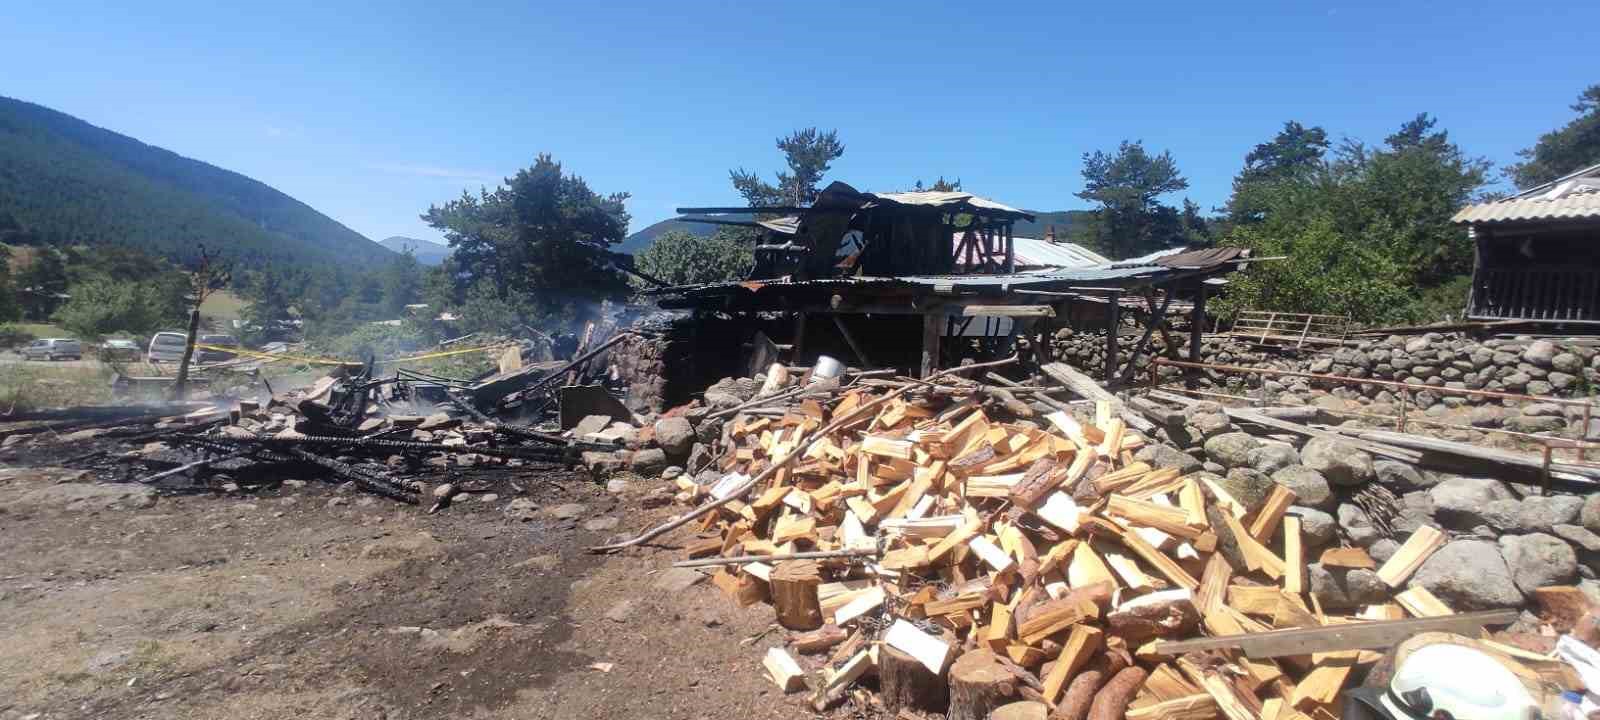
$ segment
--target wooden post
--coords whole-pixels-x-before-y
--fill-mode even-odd
[[[878,668],[881,696],[887,711],[890,715],[899,713],[901,709],[911,709],[926,712],[942,712],[949,706],[948,685],[943,677],[930,671],[921,661],[895,648],[884,645],[879,649]]]
[[[823,620],[818,591],[821,580],[820,568],[814,561],[802,561],[780,562],[770,573],[769,586],[778,623],[789,630],[802,631],[814,630],[822,626]]]
[[[949,671],[949,707],[946,716],[947,720],[988,720],[994,709],[1019,699],[1017,679],[1000,661],[992,651],[985,649],[967,651],[957,659]]]
[[[946,316],[938,313],[928,313],[923,316],[922,352],[920,377],[926,378],[939,370],[941,336],[946,324]]]
[[[1120,323],[1120,292],[1113,292],[1108,296],[1109,304],[1107,310],[1107,331],[1105,357],[1104,381],[1110,383],[1114,381],[1117,366],[1118,344],[1118,334]]]
[[[804,365],[803,352],[807,313],[803,312],[796,313],[794,336],[792,340],[792,353],[791,360],[793,365]]]
[[[1206,311],[1205,307],[1207,286],[1202,281],[1196,283],[1196,287],[1191,322],[1189,345],[1189,362],[1194,363],[1202,363],[1202,349]],[[1192,389],[1197,386],[1197,380],[1200,372],[1199,368],[1188,368],[1186,371],[1188,387]]]
[[[842,320],[841,316],[835,314],[831,316],[833,321],[844,340],[854,353],[864,369],[870,369],[874,367],[864,350]]]
[[[191,311],[188,325],[185,350],[181,358],[174,385],[173,396],[176,401],[183,401],[187,399],[187,383],[191,359],[195,349],[195,345],[200,321],[200,313],[198,305]]]

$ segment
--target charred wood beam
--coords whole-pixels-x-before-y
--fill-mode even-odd
[[[566,461],[570,456],[569,452],[556,448],[504,447],[489,447],[361,438],[357,437],[309,436],[291,437],[257,436],[256,441],[272,446],[326,446],[418,452],[438,452],[450,454],[480,454],[488,456],[520,458],[553,461]]]
[[[365,472],[353,466],[308,451],[297,447],[289,447],[288,452],[295,457],[324,468],[336,475],[351,481],[363,489],[376,494],[410,504],[420,504],[420,493],[413,489],[393,480]]]

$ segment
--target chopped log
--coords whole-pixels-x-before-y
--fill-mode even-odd
[[[823,626],[823,616],[818,595],[818,587],[822,580],[819,567],[814,561],[784,561],[773,568],[769,585],[778,623],[786,629],[801,631],[813,630]]]
[[[1365,550],[1357,547],[1339,548],[1329,548],[1323,552],[1320,561],[1324,566],[1360,569],[1372,569],[1376,568],[1376,563]]]
[[[902,619],[897,619],[884,636],[884,645],[898,649],[913,657],[935,675],[942,675],[950,654],[950,646],[941,639],[928,635],[910,623]]]
[[[1392,588],[1397,588],[1409,578],[1434,552],[1443,547],[1447,539],[1443,532],[1431,526],[1423,526],[1413,533],[1378,571],[1379,579]]]
[[[1072,676],[1086,666],[1091,656],[1102,648],[1104,643],[1102,631],[1092,626],[1080,625],[1073,628],[1043,683],[1043,695],[1046,701],[1053,702]]]
[[[763,661],[764,666],[770,677],[780,688],[785,694],[795,692],[804,687],[804,672],[793,658],[781,648],[774,647],[769,649]]]
[[[948,685],[943,676],[932,672],[918,659],[893,647],[886,645],[880,648],[878,660],[879,683],[882,701],[888,714],[897,714],[904,708],[926,712],[942,712],[949,706]]]
[[[1085,720],[1095,697],[1105,680],[1105,673],[1097,669],[1092,669],[1080,673],[1073,677],[1055,711],[1051,716],[1051,720]]]
[[[1139,667],[1126,667],[1111,678],[1095,697],[1088,715],[1088,720],[1120,720],[1124,717],[1129,703],[1143,685],[1148,675],[1147,671]]]
[[[1177,589],[1148,594],[1125,602],[1106,615],[1106,622],[1110,633],[1125,639],[1131,647],[1152,639],[1169,637],[1192,632],[1199,623],[1200,615],[1194,604],[1191,591],[1184,589]]]
[[[1045,703],[1031,700],[1025,700],[1007,704],[995,709],[990,716],[990,720],[1048,720],[1049,708]]]
[[[1308,587],[1306,583],[1304,553],[1301,531],[1301,517],[1290,516],[1283,519],[1284,548],[1284,562],[1285,566],[1284,583],[1284,591],[1298,595],[1306,591]]]
[[[1576,627],[1585,615],[1596,608],[1597,604],[1589,600],[1582,590],[1574,586],[1550,586],[1536,589],[1532,593],[1539,618],[1550,625],[1557,633],[1569,633]]]
[[[802,633],[791,634],[788,640],[791,647],[797,652],[803,654],[815,654],[824,652],[845,641],[850,635],[842,628],[833,624],[827,624],[815,630]]]
[[[1014,701],[1019,695],[1019,681],[1001,662],[999,656],[986,649],[976,649],[962,654],[954,663],[949,672],[949,704],[946,716],[947,720],[987,720],[996,708]]]
[[[1402,606],[1409,613],[1416,618],[1439,617],[1455,614],[1453,610],[1430,591],[1421,586],[1415,586],[1395,595],[1394,600]]]
[[[1162,701],[1146,706],[1129,710],[1126,715],[1127,720],[1211,720],[1219,716],[1218,709],[1214,699],[1210,696],[1202,693]],[[1270,720],[1263,711],[1262,720]]]

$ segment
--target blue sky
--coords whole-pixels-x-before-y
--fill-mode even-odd
[[[1501,164],[1573,116],[1568,107],[1583,87],[1600,81],[1591,47],[1600,27],[1600,3],[1253,1],[1249,2],[757,3],[321,2],[227,3],[149,0],[137,3],[12,3],[0,28],[0,93],[50,106],[99,125],[268,182],[373,239],[396,234],[438,239],[416,216],[431,204],[498,180],[547,151],[602,192],[630,191],[634,230],[669,216],[677,205],[735,204],[727,169],[740,166],[769,173],[782,165],[772,140],[798,127],[837,128],[848,150],[829,176],[865,189],[903,189],[919,178],[960,177],[967,190],[1040,211],[1081,207],[1081,154],[1129,139],[1172,152],[1191,183],[1187,195],[1207,208],[1222,204],[1244,154],[1290,119],[1324,126],[1335,136],[1378,140],[1416,112],[1430,111],[1465,149]]]

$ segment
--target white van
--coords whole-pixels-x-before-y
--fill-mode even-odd
[[[186,346],[187,338],[187,333],[167,331],[156,333],[152,338],[149,345],[147,355],[147,361],[152,364],[164,362],[180,362]]]

